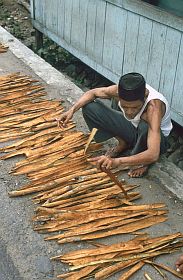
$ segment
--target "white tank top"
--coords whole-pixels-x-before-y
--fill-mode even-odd
[[[172,124],[170,114],[170,108],[168,103],[165,97],[160,93],[147,84],[146,83],[146,87],[149,91],[148,97],[147,97],[143,106],[138,114],[132,119],[128,119],[126,116],[124,111],[119,102],[118,105],[123,113],[124,117],[129,121],[136,127],[137,127],[141,119],[141,115],[142,115],[149,101],[153,100],[154,99],[158,99],[162,101],[165,105],[166,106],[166,110],[164,115],[161,121],[161,130],[164,136],[168,136],[172,128]]]

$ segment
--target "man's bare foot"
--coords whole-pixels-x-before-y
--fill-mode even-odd
[[[183,273],[183,255],[181,255],[177,260],[175,264],[176,266],[177,271],[181,273]]]
[[[124,150],[122,148],[121,150],[119,146],[114,146],[116,147],[113,147],[106,151],[108,152],[104,153],[106,154],[104,155],[112,158],[115,158],[119,156]]]
[[[137,178],[144,176],[147,172],[148,170],[148,166],[141,166],[134,168],[129,171],[128,174],[130,177]]]
[[[125,141],[119,138],[115,138],[118,140],[118,144],[114,147],[108,150],[105,154],[105,156],[109,156],[109,157],[113,158],[117,157],[128,148],[128,146]]]

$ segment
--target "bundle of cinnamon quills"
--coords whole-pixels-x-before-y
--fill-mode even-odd
[[[3,53],[7,52],[8,48],[9,47],[5,46],[1,43],[0,44],[0,54]]]
[[[126,206],[114,208],[114,205],[110,205],[110,200],[103,199],[99,201],[97,200],[88,204],[91,208],[85,207],[81,204],[81,208],[79,207],[58,207],[53,209],[42,207],[39,210],[38,215],[33,220],[40,224],[35,226],[35,230],[44,233],[49,233],[53,234],[45,239],[48,240],[58,240],[58,244],[86,240],[92,240],[120,234],[125,234],[132,233],[137,231],[167,220],[166,216],[167,212],[164,208],[164,204],[138,205]]]
[[[61,261],[70,265],[70,272],[68,272],[58,276],[58,278],[73,280],[84,279],[88,279],[89,276],[99,280],[106,279],[115,273],[122,272],[121,276],[117,279],[122,280],[128,280],[136,272],[142,268],[145,264],[149,264],[156,268],[161,268],[170,272],[174,275],[183,280],[183,275],[168,267],[152,261],[156,257],[161,255],[173,253],[183,246],[182,234],[178,233],[159,237],[154,237],[152,238],[146,234],[138,236],[128,241],[117,243],[110,245],[94,244],[97,248],[77,250],[58,256],[52,258],[52,259]],[[160,269],[161,275],[165,275],[162,273]]]

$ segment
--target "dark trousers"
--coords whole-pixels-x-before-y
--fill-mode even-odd
[[[107,105],[103,103],[100,99],[96,99],[96,100],[84,106],[82,109],[83,116],[90,130],[97,128],[98,130],[95,137],[95,142],[102,142],[107,140],[113,137],[117,137],[124,140],[131,149],[131,154],[137,154],[146,150],[147,146],[148,124],[143,120],[141,120],[137,128],[132,125],[123,115],[115,101]],[[165,136],[161,133],[161,139],[160,152],[162,153],[166,152],[167,146],[167,140]]]

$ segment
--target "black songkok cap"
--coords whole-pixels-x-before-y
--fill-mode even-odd
[[[144,77],[141,74],[132,72],[134,73],[129,73],[124,75],[120,78],[118,86],[118,90],[119,98],[123,99],[127,101],[131,101],[142,100],[143,102],[145,95],[145,89],[146,85]]]

